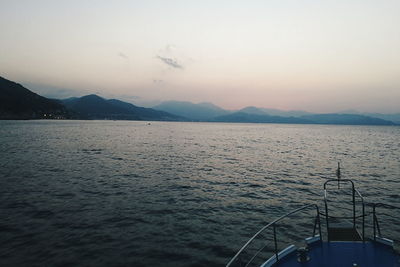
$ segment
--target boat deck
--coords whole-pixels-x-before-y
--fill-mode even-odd
[[[296,266],[309,267],[324,266],[328,267],[345,266],[374,267],[378,266],[383,267],[387,266],[389,267],[400,266],[400,256],[394,252],[393,248],[387,245],[374,242],[335,241],[331,242],[316,242],[310,246],[308,254],[310,258],[309,261],[301,263],[297,261],[297,253],[295,252],[282,258],[276,266],[285,267],[292,267]]]
[[[291,211],[285,214],[264,226],[255,234],[244,245],[228,263],[226,267],[237,266],[258,266],[262,262],[261,267],[321,267],[400,267],[400,253],[394,249],[394,241],[382,236],[376,209],[400,209],[400,207],[382,203],[372,203],[366,204],[360,192],[356,189],[352,180],[346,179],[340,179],[340,166],[338,165],[337,175],[338,179],[328,179],[324,184],[324,201],[325,211],[321,212],[317,204],[309,204]],[[315,210],[315,215],[311,214],[312,221],[314,221],[312,235],[304,240],[304,247],[296,247],[302,243],[291,244],[281,251],[278,245],[282,242],[276,231],[277,226],[281,225],[282,220],[291,218],[291,222],[297,221],[292,215],[311,210]],[[348,204],[346,208],[338,209],[336,204],[334,210],[329,212],[328,188],[342,190],[345,183],[348,187],[347,191],[351,190],[351,202],[347,200]],[[266,235],[272,235],[273,244],[267,247],[268,244],[258,248],[266,239]],[[367,217],[372,216],[372,228],[366,231],[365,222]],[[342,192],[336,192],[332,202],[339,202],[339,197]],[[321,217],[325,220],[326,232],[322,234]],[[372,212],[366,213],[365,209],[372,207]],[[367,237],[366,233],[374,235]],[[264,258],[268,253],[269,259]],[[348,215],[352,209],[352,216]],[[303,217],[308,218],[310,214]]]
[[[331,241],[362,241],[362,237],[361,236],[355,228],[351,227],[331,227],[329,228],[328,229],[328,235]]]

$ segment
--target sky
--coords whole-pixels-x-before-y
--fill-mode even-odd
[[[227,109],[237,109],[248,106],[317,112],[331,112],[353,109],[365,112],[400,113],[400,0],[323,0],[265,0],[259,1],[189,0],[97,1],[81,0],[56,1],[52,0],[0,0],[0,76],[21,83],[37,93],[56,98],[63,98],[94,93],[107,98],[114,97],[147,106],[167,100],[175,100],[196,102],[210,102]]]

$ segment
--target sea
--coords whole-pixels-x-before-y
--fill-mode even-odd
[[[400,207],[400,127],[272,124],[207,123],[187,122],[33,120],[29,121],[0,121],[0,266],[224,266],[254,233],[269,222],[290,211],[305,205],[317,204],[323,212],[324,182],[335,177],[338,161],[341,168],[341,179],[351,179],[362,195],[366,204],[365,231],[371,238],[372,228],[371,202],[379,202]],[[282,249],[295,239],[302,240],[306,231],[299,231],[309,226],[311,236],[316,214],[312,208],[306,215],[307,219],[297,228],[298,219],[289,219],[278,228],[278,245]],[[400,210],[392,208],[376,208],[382,235],[390,238],[400,241]],[[344,181],[342,185],[330,184],[330,190],[345,190],[347,185]],[[360,197],[357,201],[357,216],[361,215],[359,205],[363,205]],[[344,195],[344,199],[336,202],[347,206],[349,201]],[[357,227],[361,226],[361,217],[357,217]],[[348,207],[339,212],[349,213]],[[322,217],[322,231],[326,231]]]

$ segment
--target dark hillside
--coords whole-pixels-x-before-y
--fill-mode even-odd
[[[62,104],[55,100],[48,99],[37,94],[31,91],[19,84],[0,77],[0,119],[27,119],[60,118],[64,118],[68,116],[65,108]]]

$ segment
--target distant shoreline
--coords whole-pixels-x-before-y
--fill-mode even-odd
[[[338,126],[372,126],[399,127],[400,124],[385,125],[373,124],[348,124],[330,123],[332,124],[326,123],[298,123],[276,122],[240,122],[218,121],[178,121],[156,120],[121,120],[115,119],[117,120],[111,119],[0,119],[0,121],[59,121],[71,121],[94,122],[147,122],[145,123],[153,122],[157,122],[180,123],[197,123],[220,124],[259,124],[257,125],[266,124],[292,125],[305,125]]]
[[[388,126],[400,124],[400,114],[380,114],[375,115],[359,114],[332,113],[316,114],[303,111],[284,111],[253,107],[248,107],[235,111],[228,111],[209,103],[194,104],[190,102],[169,101],[152,108],[141,107],[116,99],[106,99],[94,94],[59,100],[49,99],[35,93],[15,82],[0,77],[0,120],[60,119],[69,120],[109,120],[132,121],[172,121],[195,122],[238,123],[256,123],[332,125],[371,125]]]

